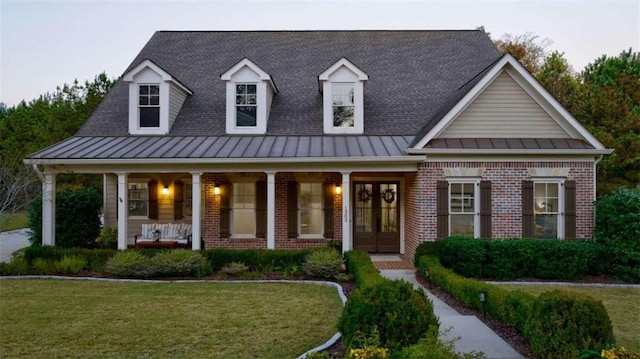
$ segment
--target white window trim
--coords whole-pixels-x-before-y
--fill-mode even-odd
[[[231,183],[230,186],[231,193],[230,194],[230,198],[231,214],[229,220],[230,221],[229,225],[230,235],[229,233],[231,239],[243,239],[256,238],[256,234],[255,230],[257,226],[256,215],[256,205],[255,201],[257,196],[255,189],[256,180],[249,178],[239,178]],[[254,232],[246,234],[237,234],[233,233],[235,215],[234,211],[233,200],[235,185],[240,183],[245,184],[254,184],[254,209],[253,207],[254,214],[253,218],[254,222]]]
[[[558,184],[558,207],[559,207],[557,219],[557,239],[564,239],[565,235],[564,216],[565,218],[565,179],[553,178],[531,178],[534,184],[533,191],[533,201],[534,208],[532,209],[534,214],[534,224],[536,215],[535,208],[535,185],[539,183],[553,183]]]
[[[324,226],[325,214],[324,201],[325,197],[324,188],[324,181],[304,180],[302,181],[298,181],[297,185],[298,197],[298,209],[297,218],[298,238],[303,239],[307,239],[320,238],[324,236]],[[321,210],[320,229],[320,233],[316,233],[302,234],[301,221],[301,183],[316,184],[320,184],[321,188],[321,197],[320,201],[322,205]]]
[[[131,200],[129,197],[129,186],[132,184],[137,184],[144,183],[147,187],[147,214],[143,216],[135,216],[129,215],[129,210],[127,207],[127,218],[135,220],[149,220],[149,182],[152,180],[149,178],[129,178],[127,182],[127,202],[130,206]]]
[[[453,213],[451,210],[451,184],[474,184],[474,234],[474,238],[480,238],[480,179],[454,179],[448,178],[448,211],[449,215],[448,222],[448,233],[451,237],[452,226],[451,222]]]
[[[323,129],[325,134],[360,134],[364,133],[364,82],[368,80],[368,75],[346,59],[342,58],[318,76],[321,84],[321,90],[323,94]],[[337,127],[333,125],[333,102],[332,83],[352,83],[354,86],[354,127]]]

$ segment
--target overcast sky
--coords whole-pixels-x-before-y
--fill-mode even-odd
[[[426,0],[398,2],[394,1],[234,1],[46,1],[0,0],[0,101],[10,106],[24,99],[28,101],[75,79],[83,82],[104,71],[111,77],[119,77],[156,30],[329,30],[374,29],[474,29],[481,25],[496,39],[506,33],[519,34],[531,32],[554,41],[548,49],[562,51],[574,69],[579,70],[603,54],[614,56],[631,47],[637,52],[640,47],[640,0],[606,1],[430,1]]]

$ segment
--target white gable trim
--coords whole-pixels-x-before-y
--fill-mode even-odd
[[[548,105],[559,114],[571,127],[573,131],[563,126],[562,121],[556,121],[566,132],[570,133],[575,131],[587,142],[597,150],[605,150],[605,147],[574,118],[524,67],[510,54],[506,54],[496,63],[470,91],[411,149],[421,149],[430,141],[438,135],[451,124],[454,119],[463,112],[466,107],[470,105],[477,96],[492,83],[499,74],[504,70],[537,102],[541,99],[544,103],[539,104],[548,112]],[[533,95],[528,90],[530,89],[539,95],[540,99]],[[509,64],[513,71],[508,71],[505,67]],[[548,115],[554,117],[552,113]]]
[[[154,63],[150,60],[146,59],[139,64],[123,76],[123,81],[128,82],[133,82],[136,75],[148,68],[157,74],[161,77],[163,81],[172,83],[190,95],[194,93],[181,83],[170,74]]]
[[[271,76],[254,63],[247,58],[245,58],[236,64],[231,68],[221,75],[221,80],[226,81],[231,81],[233,76],[244,67],[248,68],[257,74],[260,80],[268,82],[271,86],[275,94],[279,93]]]
[[[319,81],[328,81],[331,74],[332,74],[341,67],[345,67],[356,75],[359,81],[368,81],[368,75],[348,60],[343,57],[319,75]]]

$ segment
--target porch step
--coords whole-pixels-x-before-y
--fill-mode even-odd
[[[404,259],[401,255],[395,254],[372,254],[371,258],[374,265],[378,270],[415,270],[413,263]]]

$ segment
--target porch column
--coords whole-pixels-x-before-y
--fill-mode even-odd
[[[201,250],[201,181],[201,173],[197,172],[191,172],[192,178],[192,250]]]
[[[42,211],[42,244],[46,245],[55,246],[55,208],[56,184],[55,173],[47,171],[44,175],[42,198],[43,202]]]
[[[266,172],[267,176],[267,249],[275,249],[275,184],[275,172]]]
[[[349,251],[352,249],[351,226],[351,211],[350,188],[350,176],[351,172],[341,172],[342,176],[342,204],[343,208],[342,215],[342,244],[343,252]]]
[[[127,250],[128,222],[128,173],[117,173],[118,179],[118,191],[117,189],[118,205],[117,209],[118,215],[118,224],[117,228],[118,238],[118,250]]]

